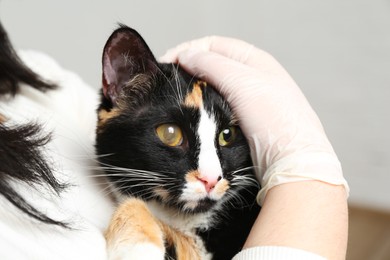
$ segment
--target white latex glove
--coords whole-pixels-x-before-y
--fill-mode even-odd
[[[336,185],[344,185],[348,194],[349,188],[343,176],[341,166],[337,157],[329,142],[319,119],[295,82],[279,63],[269,54],[245,42],[234,39],[212,36],[182,44],[168,51],[159,61],[164,62],[173,62],[178,63],[191,74],[203,79],[216,87],[227,100],[238,117],[241,128],[249,143],[254,164],[259,167],[256,172],[258,180],[261,184],[262,188],[257,197],[259,203],[262,204],[268,190],[277,185],[290,182],[309,180],[317,180]]]

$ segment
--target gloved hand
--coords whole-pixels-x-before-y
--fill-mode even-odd
[[[339,161],[327,138],[320,121],[297,85],[287,72],[283,68],[271,55],[251,45],[239,40],[214,36],[200,39],[182,44],[168,51],[159,61],[164,62],[173,62],[178,63],[191,74],[203,79],[216,87],[227,100],[238,117],[240,126],[249,143],[254,164],[259,167],[256,172],[257,176],[262,188],[258,195],[258,201],[261,205],[268,190],[276,185],[291,182],[310,180],[317,180],[336,185],[344,185],[348,194],[349,188],[344,179]]]

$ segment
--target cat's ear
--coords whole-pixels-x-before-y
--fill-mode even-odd
[[[109,38],[104,48],[102,64],[103,66],[103,76],[102,74],[103,92],[104,96],[114,104],[123,87],[136,76],[141,73],[146,74],[152,74],[156,72],[158,67],[156,59],[142,37],[134,30],[121,24],[121,27],[115,30]]]

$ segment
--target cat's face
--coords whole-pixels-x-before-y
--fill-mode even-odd
[[[251,163],[248,146],[229,107],[220,95],[210,86],[190,76],[175,65],[157,63],[146,44],[136,32],[128,28],[121,28],[114,32],[106,44],[103,56],[103,88],[102,103],[98,110],[99,118],[97,133],[97,150],[101,164],[106,170],[107,176],[118,192],[124,195],[140,197],[146,200],[155,200],[165,205],[190,213],[204,212],[228,199],[239,200],[239,191],[254,185],[255,181],[250,167]]]

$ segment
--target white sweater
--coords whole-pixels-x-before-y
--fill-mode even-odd
[[[251,248],[244,250],[235,256],[232,260],[261,260],[259,259],[266,260],[325,260],[325,258],[315,254],[305,251],[297,249],[285,247],[277,246],[265,246],[261,247],[257,247]]]

